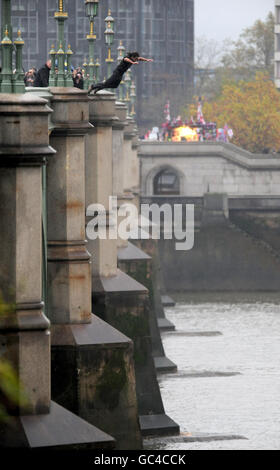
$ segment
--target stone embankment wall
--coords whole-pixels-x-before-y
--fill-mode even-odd
[[[280,177],[280,154],[260,155],[252,154],[231,144],[217,143],[176,143],[142,142],[139,147],[139,153],[141,173],[141,202],[148,204],[157,203],[160,207],[164,204],[194,204],[195,224],[195,240],[193,249],[189,251],[176,251],[174,240],[159,240],[159,250],[163,278],[170,291],[179,291],[206,290],[210,291],[259,290],[278,290],[280,279],[279,247]],[[154,194],[154,178],[164,169],[169,169],[177,176],[179,183],[179,191],[175,194],[164,195]],[[220,206],[207,207],[211,194],[221,195]],[[222,198],[226,199],[227,212],[223,210]]]

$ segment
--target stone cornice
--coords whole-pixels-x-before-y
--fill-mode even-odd
[[[126,125],[126,121],[114,121],[113,124],[113,129],[120,130],[124,130],[124,129]]]
[[[52,130],[52,136],[83,136],[87,134],[94,126],[90,123],[88,121],[82,122],[78,121],[80,122],[60,123],[54,123],[54,127]]]
[[[90,116],[90,123],[95,127],[112,127],[116,125],[119,121],[119,118],[116,116],[108,116],[104,115],[106,116]]]
[[[89,100],[88,94],[85,90],[81,90],[73,87],[74,88],[58,87],[51,87],[49,89],[52,95],[51,100],[53,102],[88,102]]]
[[[50,326],[50,322],[44,314],[42,310],[44,306],[44,302],[34,302],[36,303],[17,304],[16,306],[15,313],[3,314],[0,319],[0,331],[31,331],[48,330]]]
[[[221,157],[243,168],[255,170],[280,170],[280,155],[262,154],[253,154],[234,145],[220,142],[216,142],[180,143],[156,142],[144,142],[140,141],[138,155],[142,158],[168,158],[170,164],[170,157],[187,158],[205,158]]]
[[[47,157],[50,157],[56,154],[56,151],[50,146],[40,146],[26,146],[22,147],[14,146],[0,146],[0,167],[28,166],[40,166],[44,164]]]
[[[80,241],[75,241],[71,242],[67,241],[48,241],[48,262],[56,262],[58,261],[63,262],[79,262],[79,263],[83,262],[88,263],[91,258],[91,256],[86,248],[87,242],[82,240]]]

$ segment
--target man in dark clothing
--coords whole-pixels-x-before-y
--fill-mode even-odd
[[[49,77],[51,66],[51,60],[48,60],[45,65],[41,68],[39,70],[36,76],[33,87],[48,87],[49,85]]]
[[[93,84],[89,87],[88,94],[94,89],[94,94],[103,89],[112,88],[117,88],[120,84],[122,80],[123,76],[132,65],[138,65],[140,61],[147,62],[151,62],[154,60],[145,58],[140,56],[138,52],[134,52],[132,53],[128,53],[113,72],[113,74],[106,81],[95,84]]]
[[[83,90],[84,88],[84,82],[82,73],[76,70],[74,70],[73,75],[73,81],[74,87],[76,87]]]

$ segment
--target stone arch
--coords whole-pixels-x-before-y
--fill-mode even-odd
[[[171,165],[162,165],[154,168],[150,171],[146,178],[146,188],[145,194],[150,196],[154,196],[156,195],[161,196],[176,195],[180,196],[185,194],[185,177],[182,171]],[[158,182],[158,188],[162,187],[162,191],[155,191],[156,187],[155,186]],[[155,180],[161,178],[161,181]],[[167,188],[169,184],[170,188]]]

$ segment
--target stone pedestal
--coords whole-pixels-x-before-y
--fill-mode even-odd
[[[138,142],[137,135],[137,131],[135,122],[132,118],[128,117],[127,120],[127,125],[125,129],[124,136],[124,176],[123,180],[124,186],[124,192],[127,193],[133,194],[134,198],[134,203],[137,207],[139,204],[139,184],[140,180],[139,167],[139,163],[137,154]]]
[[[166,318],[162,298],[162,292],[164,292],[161,268],[160,263],[160,259],[158,247],[158,240],[154,240],[150,237],[151,238],[140,240],[134,240],[133,243],[134,244],[150,256],[152,260],[152,264],[151,273],[152,271],[151,280],[153,293],[152,296],[152,304],[156,315],[157,321],[158,326],[160,331],[175,331],[175,325],[171,321]],[[174,306],[174,301],[168,297],[172,303]]]
[[[127,108],[125,104],[117,101],[115,107],[115,113],[119,120],[113,122],[113,159],[112,163],[113,171],[113,179],[112,194],[117,197],[117,205],[118,209],[122,206],[128,204],[135,204],[135,195],[130,191],[124,192],[125,184],[125,180],[127,182],[130,165],[129,163],[130,159],[130,147],[124,138],[124,131],[132,119],[127,117]],[[127,247],[128,241],[118,236],[117,247],[122,248]],[[118,226],[125,217],[119,216],[117,220]]]
[[[150,313],[148,291],[144,286],[131,277],[117,269],[117,253],[115,258],[111,258],[111,270],[102,263],[97,265],[93,270],[93,309],[96,314],[133,340],[134,344],[134,356],[136,379],[136,385],[141,431],[143,435],[158,433],[178,432],[178,427],[165,413],[156,376],[152,353],[151,336],[149,324],[149,317]],[[122,170],[124,161],[122,152],[123,144],[123,136],[114,134],[122,131],[124,124],[121,106],[115,107],[114,96],[106,91],[90,97],[90,121],[94,126],[88,138],[86,164],[87,184],[86,193],[87,207],[95,203],[102,204],[108,214],[109,207],[107,201],[114,191],[120,193],[121,201],[125,200],[127,196],[123,190],[124,181],[116,181],[123,172],[115,166],[119,163]],[[104,252],[112,253],[117,247],[117,239],[107,239],[101,240],[89,241],[88,246],[94,258],[100,259],[99,252],[103,246]],[[97,173],[98,182],[93,179]],[[102,223],[102,231],[106,224]],[[149,422],[152,415],[153,423]],[[115,145],[112,150],[112,141]]]
[[[119,270],[116,276],[109,278],[100,277],[99,279],[95,278],[93,284],[93,304],[95,313],[103,319],[132,339],[134,344],[134,358],[139,417],[141,432],[143,436],[152,435],[161,435],[179,433],[179,426],[170,418],[165,413],[163,404],[156,375],[152,352],[152,347],[150,325],[150,308],[148,292],[142,285],[129,276]]]
[[[156,312],[156,307],[160,293],[155,283],[153,268],[154,269],[153,259],[143,251],[133,244],[129,242],[127,247],[118,249],[118,260],[119,268],[142,284],[148,289],[149,295],[149,320],[152,343],[152,354],[157,372],[177,372],[177,367],[171,360],[166,357],[161,338]]]
[[[223,225],[227,223],[229,217],[228,198],[228,194],[216,193],[206,193],[204,196],[204,204],[202,214],[202,219],[201,226],[210,226]]]
[[[49,279],[49,309],[52,320],[52,393],[56,400],[61,404],[114,437],[117,449],[132,449],[140,446],[137,436],[137,416],[134,371],[132,361],[132,348],[131,341],[92,314],[91,303],[92,282],[90,258],[85,239],[85,143],[86,135],[93,130],[89,122],[89,110],[87,93],[79,90],[54,88],[52,101],[54,130],[51,139],[52,145],[57,149],[57,155],[48,171],[48,201]],[[94,269],[102,263],[107,266],[108,257],[103,258],[103,252],[99,258],[93,258]],[[133,412],[136,417],[132,420]],[[99,178],[95,183],[99,185]]]
[[[44,313],[44,305],[42,301],[42,266],[43,262],[42,243],[42,167],[47,157],[53,158],[55,151],[49,146],[48,125],[48,117],[51,111],[46,105],[47,101],[38,97],[29,95],[10,95],[0,94],[0,218],[1,222],[0,235],[0,254],[1,258],[0,283],[3,302],[0,320],[0,357],[12,364],[20,380],[26,399],[19,397],[18,405],[13,411],[13,417],[6,423],[0,423],[0,447],[19,447],[38,448],[78,446],[88,444],[92,449],[97,433],[99,442],[112,445],[112,438],[102,433],[98,434],[98,430],[51,401],[50,385],[50,323]]]
[[[124,173],[125,169],[124,156],[124,130],[127,125],[127,108],[125,104],[117,101],[115,104],[115,114],[119,119],[113,123],[113,131],[112,135],[113,139],[112,141],[113,161],[112,169],[113,167],[113,182],[112,189],[114,195],[121,199],[124,195]]]
[[[133,357],[133,346],[132,341],[96,316],[92,315],[92,323],[81,325],[55,325],[52,330],[52,375],[54,379],[52,391],[58,402],[66,405],[72,411],[104,431],[109,432],[116,440],[116,448],[126,450],[140,448],[141,444],[137,419],[135,381]]]

